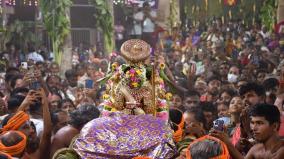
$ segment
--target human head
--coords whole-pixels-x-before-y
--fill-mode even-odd
[[[100,112],[95,105],[91,105],[87,104],[81,106],[77,109],[70,113],[70,119],[71,117],[69,124],[78,129],[80,129],[88,122],[94,119],[99,117],[100,113]]]
[[[183,115],[185,120],[185,131],[186,135],[193,135],[197,137],[199,137],[199,136],[205,128],[206,124],[207,124],[206,119],[201,109],[202,108],[190,108],[185,111]]]
[[[206,82],[202,80],[199,80],[195,82],[194,89],[199,92],[200,95],[202,95],[206,93],[207,89],[207,83]]]
[[[235,96],[235,98],[234,96],[230,102],[229,108],[229,112],[232,116],[232,114],[235,115],[240,115],[241,112],[245,106],[244,107],[244,103],[240,96]]]
[[[224,102],[229,103],[232,98],[237,95],[237,92],[233,89],[229,88],[225,88],[223,89],[222,89],[219,97],[217,101],[217,103],[219,103]]]
[[[61,99],[61,103],[59,109],[61,109],[63,111],[67,112],[71,112],[76,109],[76,107],[71,99],[67,98],[62,100]]]
[[[221,81],[219,77],[214,75],[215,76],[210,77],[208,80],[208,92],[212,94],[213,96],[217,96],[219,93],[221,85]]]
[[[211,102],[202,102],[201,101],[200,106],[202,110],[204,115],[207,122],[206,126],[204,127],[208,130],[212,127],[213,123],[213,122],[216,118],[217,114],[217,109],[215,105]]]
[[[81,77],[82,76],[86,73],[85,66],[84,64],[79,64],[77,65],[76,66],[76,72],[77,76]]]
[[[246,106],[252,106],[257,104],[260,103],[264,102],[265,96],[265,91],[263,87],[264,86],[259,85],[256,83],[248,83],[240,87],[240,89],[239,92]]]
[[[29,90],[28,88],[24,87],[17,87],[19,88],[15,88],[10,94],[11,98],[12,97],[16,95],[25,96],[28,94]]]
[[[264,70],[259,70],[258,72],[257,70],[256,76],[257,82],[260,84],[262,84],[266,76],[266,71]]]
[[[26,135],[19,131],[9,131],[2,133],[0,137],[0,151],[8,154],[12,156],[13,157],[22,157],[23,154],[25,150],[27,143],[27,139]]]
[[[187,109],[193,107],[198,107],[198,106],[200,102],[200,95],[197,91],[193,90],[189,91],[185,94],[185,97],[183,103],[184,108]]]
[[[77,83],[76,70],[72,69],[70,69],[65,72],[65,77],[68,82],[69,86],[74,87],[78,86],[77,85]]]
[[[12,90],[12,91],[16,88],[25,86],[24,85],[23,76],[21,75],[16,75],[12,77],[10,84],[10,86]]]
[[[229,72],[227,78],[227,79],[229,83],[234,83],[238,82],[238,79],[240,75],[240,71],[238,67],[236,66],[231,66],[230,70],[229,68]]]
[[[196,140],[190,144],[188,149],[186,153],[186,158],[191,159],[201,159],[220,158],[229,158],[229,152],[227,147],[225,143],[224,143],[218,139],[207,135]]]
[[[24,96],[16,95],[14,96],[12,96],[8,101],[8,111],[11,113],[15,113],[21,104],[24,100],[25,98]]]
[[[67,112],[61,110],[57,110],[53,112],[52,111],[51,118],[53,126],[53,133],[55,134],[58,130],[67,125],[70,119],[70,118]]]
[[[20,111],[15,114],[11,114],[4,118],[4,120],[2,122],[2,131],[6,131],[15,130],[19,131],[23,133],[28,137],[33,138],[35,137],[35,132],[33,128],[31,126],[30,118],[28,114],[22,111]]]
[[[279,85],[279,83],[278,79],[274,78],[269,78],[265,80],[264,80],[263,84],[262,84],[266,92],[266,97],[265,102],[270,104],[274,104],[275,100],[276,100],[276,96]]]
[[[149,2],[144,2],[143,5],[143,10],[146,11],[150,11],[151,10],[151,6],[150,6]]]
[[[53,75],[59,75],[60,69],[58,64],[54,62],[52,62],[49,67],[50,74]]]
[[[51,75],[46,78],[46,83],[49,89],[51,88],[55,88],[60,90],[61,88],[61,78],[59,76],[55,75]]]
[[[250,127],[253,133],[255,139],[260,142],[264,142],[268,140],[269,138],[278,134],[278,132],[280,125],[280,113],[277,107],[273,105],[267,104],[258,104],[252,107],[251,108],[249,114],[250,114],[251,120]]]
[[[177,94],[176,94],[174,95],[173,95],[172,99],[172,103],[171,107],[176,108],[180,110],[181,110],[185,109],[183,107],[183,101],[181,97]]]
[[[51,110],[55,110],[59,109],[62,98],[62,96],[58,93],[60,92],[55,91],[51,91],[48,97],[49,105]]]
[[[223,62],[219,67],[219,72],[222,77],[226,77],[229,71],[229,66],[227,62]]]
[[[218,116],[219,118],[224,117],[229,117],[229,103],[227,102],[221,102],[217,104],[217,108]]]

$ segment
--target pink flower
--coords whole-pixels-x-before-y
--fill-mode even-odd
[[[135,74],[136,73],[135,69],[132,68],[129,70],[130,74]]]
[[[136,81],[136,78],[135,77],[131,77],[130,80],[134,82]]]
[[[166,111],[162,111],[164,112],[158,112],[156,113],[156,117],[164,121],[167,121],[168,119],[168,112]]]
[[[109,116],[111,112],[106,110],[104,110],[100,113],[102,113],[102,117],[108,117]]]

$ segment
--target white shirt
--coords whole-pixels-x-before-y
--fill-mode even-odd
[[[30,121],[32,121],[34,124],[36,128],[37,136],[40,137],[39,135],[43,133],[43,129],[44,125],[43,124],[43,120],[41,119],[35,119],[31,118]]]
[[[41,55],[36,52],[31,52],[33,53],[29,53],[27,59],[27,60],[31,60],[35,62],[40,62],[38,61],[44,62],[44,58],[41,56],[43,55]]]
[[[143,22],[143,32],[150,33],[154,32],[155,30],[155,23],[153,23],[153,22],[150,18],[146,18]],[[154,11],[152,11],[151,10],[150,15],[155,18],[157,15],[158,14]],[[142,11],[143,16],[144,18],[144,14]]]
[[[141,35],[142,33],[142,29],[141,22],[143,19],[143,13],[141,12],[137,12],[137,13],[133,15],[134,21],[135,19],[134,24],[134,26],[131,32],[131,35]]]

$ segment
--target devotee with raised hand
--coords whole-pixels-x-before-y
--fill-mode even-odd
[[[256,141],[256,143],[249,151],[244,158],[241,153],[232,145],[230,140],[227,135],[223,132],[216,130],[211,130],[210,135],[218,138],[224,142],[227,146],[229,151],[232,158],[237,159],[241,159],[245,158],[246,159],[284,159],[284,143],[278,135],[278,133],[280,122],[280,113],[277,107],[273,105],[265,104],[257,104],[251,108],[249,113],[251,118],[250,127],[253,133],[254,138]]]
[[[15,114],[14,115],[10,115],[3,120],[3,124],[2,132],[10,131],[12,130],[16,130],[21,132],[25,134],[27,138],[27,144],[25,152],[25,156],[31,158],[42,159],[49,158],[49,154],[48,157],[50,146],[51,132],[52,128],[48,104],[47,98],[45,93],[43,89],[41,89],[37,91],[36,92],[41,100],[42,105],[43,117],[43,122],[44,126],[42,136],[41,134],[40,141],[39,141],[35,134],[35,128],[32,127],[31,124],[29,115],[23,111],[19,111]],[[22,107],[23,110],[27,110],[26,109],[27,106],[28,107],[32,105],[25,105],[25,107]]]

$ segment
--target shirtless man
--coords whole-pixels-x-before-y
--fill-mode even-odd
[[[251,108],[250,113],[251,120],[250,127],[253,133],[254,138],[257,142],[249,151],[244,158],[231,143],[230,140],[225,133],[219,131],[213,130],[211,133],[211,135],[220,139],[225,142],[228,147],[231,157],[235,159],[244,159],[242,158],[249,159],[284,159],[284,141],[281,141],[280,136],[279,138],[278,133],[280,122],[280,113],[277,107],[273,105],[265,104],[257,104]]]
[[[69,147],[70,144],[73,138],[80,133],[80,131],[83,127],[85,124],[94,119],[99,117],[100,113],[98,109],[93,105],[92,105],[87,104],[82,106],[70,113],[70,117],[71,119],[69,123],[70,124],[66,126],[57,131],[57,132],[53,137],[53,139],[51,145],[51,158],[58,149]]]

